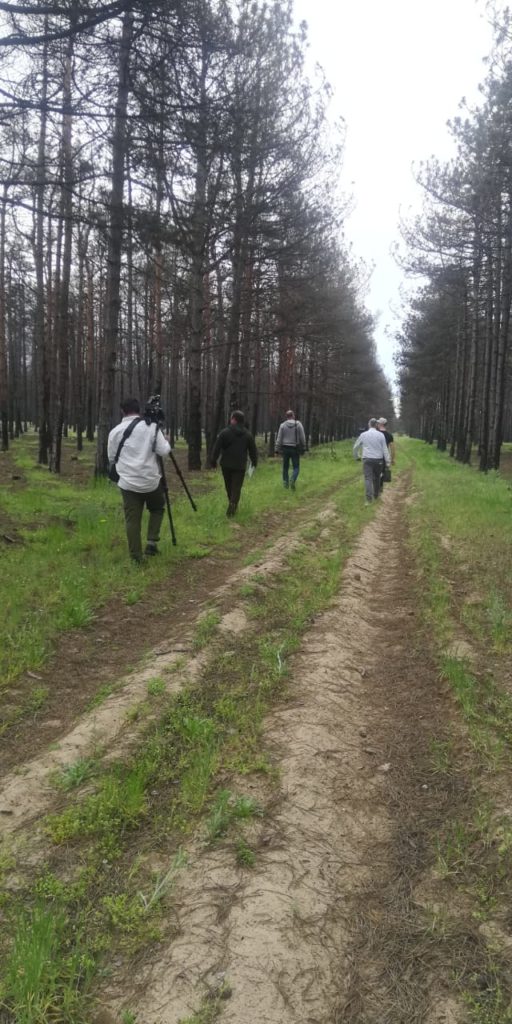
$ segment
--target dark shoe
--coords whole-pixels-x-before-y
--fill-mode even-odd
[[[292,480],[290,486],[292,490],[295,490],[296,486],[296,484],[295,480]]]
[[[236,504],[232,502],[230,502],[228,506],[227,513],[226,513],[228,517],[231,517],[235,515],[236,511]]]
[[[145,554],[149,556],[155,556],[159,553],[158,548],[156,542],[148,542],[145,549]]]

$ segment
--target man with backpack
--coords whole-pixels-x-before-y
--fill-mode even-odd
[[[283,484],[286,489],[290,486],[294,491],[300,468],[300,457],[306,450],[306,438],[302,423],[296,419],[293,410],[287,410],[286,415],[286,420],[281,423],[278,432],[275,445],[276,454],[282,455],[283,461],[282,472]],[[292,477],[290,483],[289,476],[290,461],[292,465]]]
[[[160,530],[165,508],[165,496],[157,456],[163,457],[171,451],[170,444],[164,437],[157,424],[147,422],[145,418],[140,416],[140,404],[136,398],[127,398],[121,404],[123,419],[109,434],[107,451],[110,468],[109,476],[120,488],[123,501],[126,532],[130,557],[136,563],[141,563],[143,559],[141,536],[142,515],[146,506],[149,512],[149,519],[145,555],[152,556],[157,555]]]

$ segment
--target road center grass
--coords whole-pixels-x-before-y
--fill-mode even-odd
[[[460,915],[462,893],[467,941],[481,947],[481,973],[459,974],[458,981],[470,1021],[476,1024],[509,1024],[512,1020],[512,973],[507,953],[512,895],[512,818],[508,810],[512,770],[512,695],[505,685],[511,650],[512,495],[508,482],[497,473],[482,476],[468,466],[460,466],[432,447],[416,441],[403,440],[402,451],[414,468],[415,501],[409,507],[412,540],[418,559],[422,613],[436,651],[440,673],[451,689],[466,731],[467,748],[456,763],[452,763],[453,749],[442,770],[466,775],[467,799],[456,819],[443,824],[431,840],[437,852],[437,873],[446,885],[445,905]],[[462,640],[471,644],[464,657],[464,647],[456,646]]]
[[[93,982],[99,968],[107,971],[110,954],[129,956],[161,938],[171,941],[175,926],[170,888],[150,867],[151,853],[168,859],[173,881],[177,870],[187,870],[182,846],[192,834],[206,842],[228,842],[239,869],[250,870],[256,855],[245,838],[246,823],[263,812],[257,802],[243,791],[247,777],[274,779],[263,736],[263,718],[273,706],[287,698],[290,659],[312,617],[328,604],[339,585],[340,572],[353,540],[369,513],[363,506],[361,481],[357,479],[338,492],[333,499],[340,512],[332,531],[305,529],[302,543],[289,557],[283,571],[246,599],[245,606],[252,627],[235,641],[218,632],[209,634],[210,656],[200,680],[167,702],[158,721],[150,725],[129,761],[91,770],[75,779],[61,811],[49,817],[44,827],[53,847],[44,866],[39,866],[37,877],[6,890],[3,907],[5,926],[0,941],[2,956],[0,995],[8,1024],[92,1024],[94,1003]],[[55,922],[49,931],[38,926],[45,916]],[[4,857],[5,875],[11,870],[8,852]],[[27,974],[24,964],[36,965]],[[82,781],[90,791],[81,794]]]
[[[49,657],[59,632],[89,625],[104,603],[116,598],[120,605],[137,603],[152,584],[168,577],[178,562],[205,557],[214,547],[223,546],[234,552],[242,544],[225,517],[226,501],[220,472],[207,474],[212,490],[197,498],[198,512],[193,512],[170,463],[167,467],[178,545],[172,547],[168,524],[164,518],[160,558],[141,568],[132,566],[127,556],[121,501],[117,487],[105,481],[73,486],[35,465],[33,437],[20,438],[13,446],[14,458],[22,465],[27,486],[2,489],[0,506],[15,524],[24,543],[0,547],[3,598],[0,620],[0,686],[5,686],[23,671],[37,669]],[[354,476],[355,469],[348,442],[319,450],[304,458],[297,493],[283,492],[278,462],[263,463],[250,481],[246,481],[237,522],[246,527],[270,510],[283,509],[282,531],[293,527],[294,512],[337,484],[342,484]]]

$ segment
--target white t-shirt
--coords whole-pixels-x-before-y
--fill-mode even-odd
[[[123,446],[117,464],[119,476],[118,486],[124,490],[146,493],[156,490],[160,482],[161,476],[156,456],[165,456],[171,451],[171,447],[156,424],[148,424],[143,420],[135,426]],[[125,431],[137,414],[127,415],[110,433],[108,440],[108,458],[111,463],[115,458],[119,444]],[[153,450],[156,431],[156,446]]]

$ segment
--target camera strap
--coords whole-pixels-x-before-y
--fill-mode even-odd
[[[152,444],[152,453],[156,453],[157,436],[160,428],[158,423],[156,423],[155,426],[155,432]]]
[[[129,437],[138,423],[142,422],[143,417],[135,417],[129,425],[124,432],[118,447],[113,464],[117,464],[121,451],[125,442]]]

